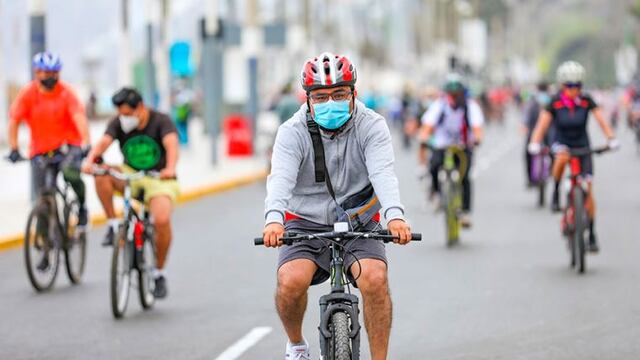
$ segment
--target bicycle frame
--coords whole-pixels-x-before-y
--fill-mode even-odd
[[[451,246],[459,240],[459,214],[462,208],[462,182],[468,169],[468,161],[464,148],[454,145],[445,149],[443,165],[438,178],[442,185],[442,196],[444,200],[444,207],[446,227],[446,234],[447,246]],[[456,157],[458,160],[456,165]]]
[[[127,244],[126,248],[130,249],[133,255],[129,260],[129,269],[138,269],[141,262],[142,250],[145,240],[145,231],[149,226],[153,226],[150,220],[150,216],[147,210],[143,199],[138,199],[140,209],[136,210],[133,205],[133,199],[130,180],[126,180],[123,194],[124,204],[123,213],[124,225],[127,231],[126,238]]]
[[[69,184],[65,181],[62,188],[57,184],[58,177],[56,173],[55,164],[56,157],[48,157],[45,165],[45,178],[44,185],[38,198],[38,201],[43,201],[48,202],[54,215],[55,226],[57,227],[57,232],[61,235],[60,244],[54,244],[54,246],[60,246],[69,241],[69,235],[63,228],[63,223],[60,217],[61,211],[61,207],[67,206]],[[55,237],[53,237],[54,241],[59,240]],[[63,203],[59,203],[61,199]],[[50,228],[49,231],[54,230]]]
[[[463,148],[459,146],[453,146],[446,147],[444,158],[443,170],[450,178],[454,172],[457,172],[457,179],[452,179],[458,183],[461,183],[466,174],[468,167],[467,168],[468,160],[466,154]],[[456,156],[458,157],[460,164],[456,167]]]
[[[319,326],[321,354],[322,358],[326,358],[330,349],[328,349],[328,341],[332,335],[329,326],[333,314],[337,312],[344,312],[348,314],[351,320],[351,330],[349,335],[352,340],[352,360],[359,360],[360,342],[359,305],[359,300],[357,296],[345,292],[345,288],[343,280],[345,276],[344,265],[344,251],[341,247],[330,244],[332,258],[330,266],[331,276],[331,293],[323,296],[319,299],[321,317]],[[342,239],[336,239],[337,243]]]

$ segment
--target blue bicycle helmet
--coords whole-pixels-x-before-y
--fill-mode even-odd
[[[59,56],[48,52],[41,52],[36,54],[33,58],[32,65],[35,70],[52,71],[60,71],[62,67],[62,63]]]

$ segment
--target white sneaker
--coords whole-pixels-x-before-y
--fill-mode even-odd
[[[293,346],[288,340],[286,347],[285,360],[311,360],[311,356],[309,351],[309,347],[305,339],[304,344],[300,345]]]
[[[435,192],[430,195],[429,200],[432,204],[434,213],[436,213],[444,210],[444,205],[442,201],[442,197],[440,193],[435,193]]]

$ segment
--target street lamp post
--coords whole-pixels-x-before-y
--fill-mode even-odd
[[[131,86],[133,82],[132,78],[131,55],[131,42],[129,20],[129,0],[121,0],[121,18],[119,30],[119,45],[118,68],[118,86]]]
[[[29,4],[30,24],[30,53],[31,57],[38,53],[46,50],[45,16],[46,8],[46,0],[31,0]],[[29,72],[31,72],[31,64],[29,61]]]
[[[250,119],[253,138],[255,140],[257,118],[259,105],[258,102],[258,53],[262,40],[260,37],[259,18],[258,0],[249,0],[247,6],[247,25],[244,30],[246,43],[244,44],[247,52],[248,60],[249,88],[249,98],[247,104],[247,112]]]
[[[157,103],[156,99],[157,91],[155,75],[154,48],[154,25],[158,24],[159,18],[158,10],[156,0],[146,0],[145,3],[146,24],[145,28],[146,34],[146,46],[145,69],[144,93],[147,103],[151,104],[155,107]]]
[[[159,46],[156,47],[154,56],[157,67],[157,88],[159,99],[158,108],[163,111],[167,112],[170,111],[170,89],[171,81],[169,61],[170,33],[170,24],[171,0],[159,0],[160,2],[159,26],[160,32]]]
[[[29,4],[30,24],[30,52],[31,58],[38,53],[46,50],[45,14],[46,12],[46,0],[31,0]],[[31,200],[35,202],[36,196],[36,191],[34,186],[35,182],[35,172],[33,167],[31,167]],[[31,67],[31,61],[29,61],[29,72],[33,78],[34,77]]]
[[[223,85],[223,47],[222,32],[218,10],[218,0],[208,0],[206,4],[206,11],[202,33],[203,46],[201,60],[204,115],[211,141],[211,160],[214,166],[218,161],[217,140],[222,113]]]

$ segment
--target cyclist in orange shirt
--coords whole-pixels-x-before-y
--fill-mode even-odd
[[[60,154],[63,160],[55,165],[57,171],[61,171],[65,179],[72,187],[78,198],[80,205],[78,229],[83,231],[86,226],[88,216],[85,204],[85,186],[80,175],[81,160],[86,154],[90,144],[88,124],[83,105],[68,84],[59,81],[59,75],[62,65],[59,56],[47,52],[35,54],[32,62],[35,79],[23,88],[11,106],[8,135],[11,152],[8,158],[13,162],[23,159],[19,151],[18,142],[18,130],[20,122],[24,122],[29,126],[31,134],[29,156],[33,170],[34,189],[38,192],[43,186],[45,169],[40,158]]]

